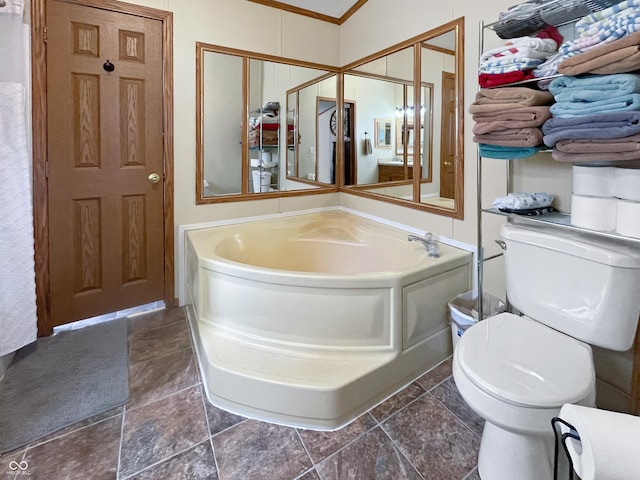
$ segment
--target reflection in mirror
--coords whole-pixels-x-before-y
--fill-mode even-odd
[[[289,154],[291,167],[288,172],[288,177],[297,180],[330,184],[335,183],[335,158],[333,152],[333,144],[336,134],[331,132],[331,119],[335,119],[336,105],[336,75],[311,83],[287,93],[288,102],[287,109],[291,112],[298,136],[298,142],[291,145]]]
[[[336,98],[336,73],[333,67],[320,68],[312,64],[197,43],[197,111],[197,158],[196,194],[198,203],[207,203],[206,199],[249,196],[255,194],[281,194],[290,190],[316,189],[322,186],[315,180],[317,173],[316,157],[317,137],[316,99],[321,95]]]
[[[436,162],[433,169],[433,183],[421,185],[421,202],[451,209],[455,208],[456,192],[456,168],[455,164],[457,139],[456,91],[458,87],[456,79],[456,39],[454,30],[450,30],[427,40],[422,45],[422,66],[421,77],[423,82],[429,82],[433,85],[434,95],[434,110],[439,113],[434,124],[433,135],[433,149]]]
[[[202,164],[205,175],[198,183],[202,182],[203,196],[238,194],[242,193],[242,146],[243,100],[242,83],[237,80],[243,78],[243,61],[241,57],[212,52],[205,52],[202,75],[207,79],[217,78],[216,82],[206,82],[206,96],[202,95],[202,121],[206,129],[206,135],[203,135],[202,146],[203,153]],[[225,121],[218,121],[223,114]],[[220,76],[218,72],[226,72]]]
[[[377,118],[393,118],[392,149],[375,147],[371,156],[358,155],[358,175],[350,190],[362,195],[371,194],[378,198],[392,197],[394,202],[412,206],[421,205],[426,210],[456,218],[463,216],[463,83],[463,37],[464,19],[460,18],[363,60],[346,68],[344,79],[345,97],[355,98],[359,105],[356,123],[356,136],[370,128]]]
[[[375,131],[374,144],[375,148],[389,149],[392,148],[391,138],[392,134],[392,123],[391,119],[387,119],[375,118]]]

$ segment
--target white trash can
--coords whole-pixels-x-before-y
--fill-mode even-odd
[[[456,297],[448,303],[451,322],[453,348],[455,348],[460,338],[467,329],[478,321],[478,298],[473,291],[468,291]],[[506,311],[506,304],[499,299],[489,294],[483,293],[483,319],[490,317],[502,312]]]

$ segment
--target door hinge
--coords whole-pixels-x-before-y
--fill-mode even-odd
[[[45,25],[43,28],[43,43],[48,43],[48,29]]]

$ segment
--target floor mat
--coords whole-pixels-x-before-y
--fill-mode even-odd
[[[124,404],[128,399],[128,372],[127,319],[119,319],[76,330],[62,332],[50,337],[44,337],[18,351],[0,384],[0,454],[25,445],[76,422]]]

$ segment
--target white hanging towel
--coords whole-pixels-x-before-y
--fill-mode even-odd
[[[35,284],[33,213],[30,160],[28,151],[25,106],[27,92],[25,86],[19,83],[7,83],[0,83],[0,164],[2,168],[0,175],[0,245],[0,356],[10,353],[36,340],[37,326]]]

